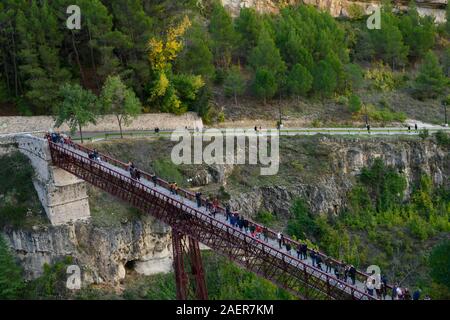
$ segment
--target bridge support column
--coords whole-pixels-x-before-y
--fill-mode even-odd
[[[175,230],[172,230],[172,241],[174,262],[174,268],[176,280],[177,294],[177,299],[180,300],[194,299],[203,300],[207,300],[208,298],[203,266],[198,241]]]

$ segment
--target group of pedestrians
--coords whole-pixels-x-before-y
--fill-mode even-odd
[[[75,145],[74,144],[71,137],[63,133],[55,132],[47,132],[44,137],[46,139],[54,143],[66,144],[71,146]]]
[[[329,257],[323,255],[315,249],[308,249],[307,243],[303,242],[299,243],[293,248],[294,243],[284,237],[283,232],[278,232],[276,236],[277,243],[280,250],[284,248],[289,255],[293,255],[292,250],[299,260],[308,260],[308,253],[314,267],[327,273],[333,273],[336,278],[347,283],[349,280],[352,285],[356,285],[356,280],[357,270],[353,265],[343,263],[336,261]],[[250,236],[259,239],[263,239],[266,243],[269,242],[269,231],[267,227],[256,224],[237,212],[232,212],[229,202],[225,207],[225,212],[226,220],[232,227],[237,228],[241,231],[250,234]],[[386,299],[388,291],[388,286],[386,277],[382,275],[375,276],[373,273],[365,282],[365,290],[369,295],[376,296],[380,299]],[[408,288],[401,288],[397,282],[392,289],[391,296],[392,300],[419,300],[422,292],[418,289],[412,295]],[[72,140],[67,136],[55,132],[45,134],[47,140],[57,143],[73,145]],[[204,203],[209,215],[216,216],[220,209],[220,205],[217,197],[214,198],[210,197]],[[133,179],[141,180],[141,172],[132,161],[128,162],[127,169]],[[88,153],[89,159],[99,162],[101,161],[100,155],[96,149]],[[195,192],[195,198],[198,209],[203,205],[202,192]],[[171,194],[177,195],[179,188],[176,182],[171,182],[169,186]],[[158,179],[156,175],[152,175],[151,179],[155,187],[158,183]],[[424,300],[430,300],[429,296],[425,296]]]
[[[130,173],[131,178],[136,179],[134,180],[140,181],[141,177],[141,171],[135,166],[134,162],[130,161],[129,161],[127,165],[128,172]]]

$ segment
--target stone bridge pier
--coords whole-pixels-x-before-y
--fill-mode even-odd
[[[43,207],[52,225],[59,225],[66,224],[73,221],[90,219],[90,211],[86,189],[86,182],[67,172],[52,165],[50,151],[46,140],[29,134],[18,134],[16,135],[0,135],[0,153],[6,153],[18,150],[29,158],[35,173],[33,179],[33,183]]]

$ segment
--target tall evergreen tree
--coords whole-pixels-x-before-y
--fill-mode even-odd
[[[299,64],[295,64],[292,69],[289,73],[288,78],[288,85],[290,93],[297,96],[304,96],[311,90],[313,81],[313,77],[306,68]]]
[[[436,98],[445,91],[444,90],[448,85],[448,80],[445,76],[440,65],[436,56],[431,50],[425,56],[424,60],[421,66],[420,65],[419,73],[415,80],[414,86],[415,96],[420,99],[431,98]]]
[[[224,84],[224,88],[226,95],[231,96],[233,96],[235,103],[235,105],[238,105],[238,96],[242,95],[244,93],[245,89],[245,80],[242,75],[239,66],[232,66],[229,71],[226,78]]]
[[[212,8],[212,11],[210,19],[209,29],[213,43],[212,45],[215,62],[219,68],[226,69],[230,66],[232,54],[236,46],[237,39],[237,34],[234,28],[232,18],[219,1],[214,1]]]
[[[255,95],[259,98],[263,99],[264,104],[266,104],[268,99],[270,99],[276,94],[278,87],[275,74],[270,70],[264,67],[260,67],[256,72],[253,84],[253,91]]]

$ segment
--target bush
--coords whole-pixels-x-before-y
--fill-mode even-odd
[[[380,62],[375,67],[371,69],[366,72],[366,78],[373,81],[373,87],[381,91],[390,91],[396,87],[395,79],[393,73],[389,67]]]
[[[429,137],[429,130],[425,128],[421,130],[420,129],[419,136],[422,140],[424,140]]]
[[[435,133],[435,135],[436,139],[438,144],[445,147],[449,147],[450,145],[450,135],[445,132],[441,130]]]
[[[261,223],[264,225],[269,225],[272,223],[276,220],[275,216],[270,212],[266,211],[259,211],[256,216],[256,221]]]
[[[450,240],[445,240],[433,248],[429,258],[429,264],[431,269],[430,274],[433,279],[437,282],[445,286],[450,289]]]
[[[287,229],[288,235],[295,235],[299,239],[305,239],[309,235],[315,235],[318,233],[319,229],[315,221],[311,215],[307,206],[306,202],[302,199],[296,199],[291,209],[292,215],[293,213],[293,218],[288,221]]]

